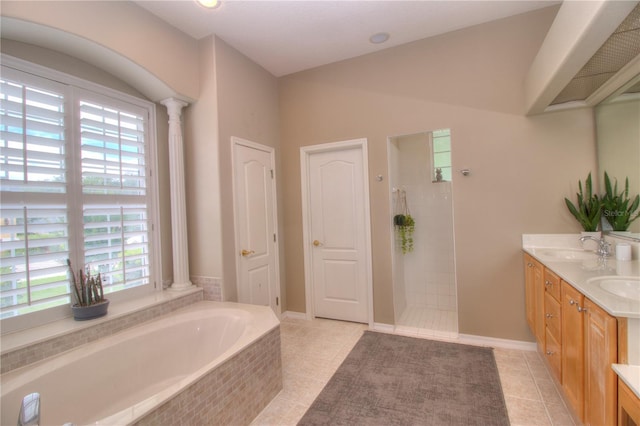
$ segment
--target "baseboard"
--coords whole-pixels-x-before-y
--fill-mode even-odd
[[[281,314],[282,319],[286,318],[303,320],[307,320],[307,314],[305,313],[296,312],[290,311],[286,311]]]
[[[380,332],[389,333],[412,337],[432,339],[462,343],[477,346],[482,346],[507,349],[511,349],[527,351],[537,351],[536,342],[529,342],[505,339],[482,336],[461,334],[451,333],[439,333],[435,331],[432,332],[415,328],[399,328],[391,324],[378,323],[374,323],[372,330]]]
[[[375,323],[374,321],[373,325],[372,330],[387,333],[394,333],[395,329],[394,325],[390,324],[380,323]]]

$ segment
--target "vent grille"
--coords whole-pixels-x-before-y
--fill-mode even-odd
[[[551,104],[555,105],[567,102],[585,100],[631,60],[640,54],[640,3],[631,12],[608,39],[576,75],[571,81],[558,95]],[[640,92],[640,86],[637,84],[626,92]]]

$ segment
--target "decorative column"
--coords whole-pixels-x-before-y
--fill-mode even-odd
[[[179,290],[184,290],[192,287],[189,277],[188,241],[187,230],[184,167],[183,142],[181,120],[181,109],[189,104],[173,98],[160,101],[167,109],[169,117],[168,139],[169,153],[170,175],[171,217],[173,249],[173,282],[170,289]]]

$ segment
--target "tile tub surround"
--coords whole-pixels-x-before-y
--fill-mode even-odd
[[[246,425],[259,414],[282,389],[282,374],[280,328],[276,328],[227,361],[181,393],[135,423],[136,425]]]
[[[165,291],[125,303],[120,306],[112,306],[107,316],[92,321],[80,322],[75,321],[71,318],[67,318],[35,328],[7,334],[2,336],[2,353],[0,357],[0,375],[9,371],[55,355],[86,343],[105,337],[194,303],[203,300],[203,294],[201,289],[194,289],[181,292]]]
[[[191,276],[190,279],[193,284],[198,287],[202,288],[204,293],[203,300],[218,301],[223,301],[222,280],[221,278],[208,277],[200,276]]]
[[[346,322],[317,319],[310,321],[285,317],[281,322],[283,389],[252,423],[253,426],[281,426],[296,425],[307,409],[358,340],[363,331],[369,328],[366,325]],[[496,348],[494,352],[510,420],[512,426],[525,425],[575,425],[566,407],[555,387],[543,362],[535,351],[527,351]]]

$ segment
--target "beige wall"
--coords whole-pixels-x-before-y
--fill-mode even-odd
[[[220,39],[215,38],[215,69],[218,90],[219,142],[221,196],[223,263],[225,300],[237,300],[236,264],[237,256],[235,248],[232,179],[231,137],[233,136],[275,148],[277,157],[279,153],[279,138],[278,83],[275,77]],[[284,283],[284,274],[281,272],[281,282]]]
[[[231,157],[231,135],[279,149],[277,79],[217,37],[209,37],[199,42],[199,73],[201,77],[199,99],[185,110],[185,152],[190,272],[192,276],[222,279],[225,300],[237,300]]]
[[[523,79],[558,9],[551,8],[451,33],[281,78],[280,101],[283,167],[288,311],[305,312],[300,187],[299,147],[307,145],[364,137],[369,140],[369,176],[383,175],[386,181],[370,183],[371,195],[375,322],[391,324],[394,320],[391,263],[389,189],[387,181],[387,137],[443,128],[452,128],[453,169],[470,168],[473,172],[468,178],[454,173],[454,223],[457,261],[460,333],[532,341],[525,322],[523,280],[520,238],[523,233],[577,232],[579,228],[563,206],[563,197],[573,192],[572,184],[595,167],[595,149],[592,110],[579,110],[525,118]]]
[[[199,83],[197,63],[198,48],[195,40],[162,21],[133,2],[117,1],[12,1],[2,0],[0,31],[3,38],[19,40],[69,54],[91,63],[129,83],[155,102],[173,96],[196,99],[199,92]]]
[[[201,77],[199,99],[184,110],[184,148],[187,224],[190,276],[213,278],[222,278],[222,245],[220,183],[218,147],[219,143],[218,124],[218,91],[215,68],[215,41],[212,36],[199,41],[199,73]]]

